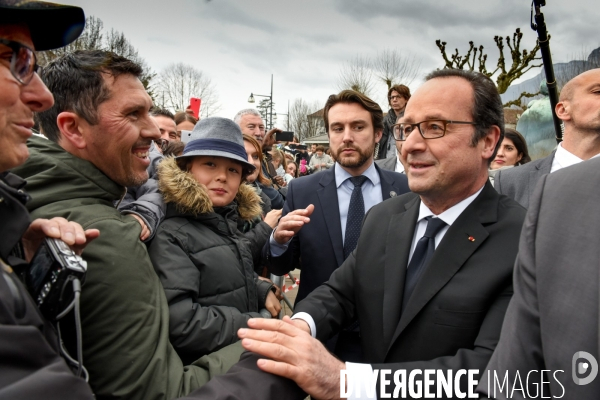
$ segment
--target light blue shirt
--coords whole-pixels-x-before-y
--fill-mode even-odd
[[[350,180],[352,175],[344,169],[336,162],[334,166],[335,179],[337,190],[338,203],[341,227],[342,235],[342,242],[344,242],[348,211],[351,196],[354,186]],[[381,187],[381,179],[373,161],[370,166],[362,173],[368,178],[361,187],[364,201],[365,213],[373,206],[383,201],[383,197]],[[288,249],[289,241],[282,245],[276,242],[272,233],[270,241],[271,256],[276,257],[280,256]]]

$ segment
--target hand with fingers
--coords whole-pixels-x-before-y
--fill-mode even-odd
[[[306,224],[310,222],[310,216],[314,210],[314,205],[310,204],[306,209],[301,209],[295,210],[287,214],[279,220],[279,224],[274,232],[273,237],[276,242],[280,244],[285,244]]]
[[[150,230],[143,219],[137,215],[135,214],[128,214],[137,220],[141,226],[142,229],[140,235],[140,240],[144,241],[145,240],[150,236]]]
[[[56,217],[51,219],[37,219],[32,222],[22,238],[23,247],[25,255],[26,261],[30,262],[42,242],[46,237],[60,239],[72,248],[76,253],[80,255],[86,245],[99,236],[100,232],[96,229],[89,229],[84,231],[82,227],[78,223],[69,221],[60,217]]]
[[[345,364],[329,353],[321,343],[310,335],[308,324],[301,320],[291,320],[287,315],[283,320],[251,319],[248,322],[249,329],[240,329],[237,334],[242,340],[242,344],[245,349],[267,358],[258,360],[257,365],[261,370],[293,380],[307,393],[314,398],[323,399],[340,399],[340,371],[345,369]]]

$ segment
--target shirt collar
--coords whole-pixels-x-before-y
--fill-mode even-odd
[[[338,188],[348,179],[353,176],[344,169],[336,162],[334,166],[336,183],[336,187]],[[376,169],[374,161],[372,161],[368,169],[363,172],[362,175],[366,176],[375,187],[380,183],[380,177]]]
[[[451,226],[455,221],[462,213],[474,200],[481,192],[483,190],[483,186],[477,192],[461,201],[443,212],[437,216],[449,226]],[[429,216],[435,216],[431,210],[421,201],[417,223],[423,219]]]
[[[566,150],[562,145],[561,142],[557,147],[554,159],[558,164],[560,168],[565,168],[579,163],[583,161],[583,160]]]
[[[406,170],[405,169],[402,163],[400,162],[399,157],[396,157],[396,163],[395,172],[402,173]]]

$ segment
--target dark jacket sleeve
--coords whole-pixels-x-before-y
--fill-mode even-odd
[[[75,376],[70,370],[63,359],[59,356],[56,338],[48,324],[44,323],[30,297],[21,284],[14,278],[12,273],[6,273],[0,269],[0,399],[7,399],[90,399],[94,398],[91,390],[84,380]]]
[[[191,393],[181,400],[255,400],[274,399],[301,400],[306,398],[307,394],[292,380],[268,373],[261,370],[257,367],[257,362],[260,357],[254,353],[246,352],[242,354],[239,362],[232,367],[225,375],[215,377],[201,388]]]
[[[248,319],[261,316],[257,313],[242,313],[234,307],[222,306],[202,306],[194,300],[200,297],[199,289],[201,276],[201,272],[192,261],[184,249],[186,244],[172,232],[161,228],[152,242],[149,248],[150,257],[164,288],[169,306],[169,327],[171,343],[180,353],[185,354],[187,358],[197,358],[215,351],[238,341],[237,330],[247,326]]]
[[[275,189],[272,187],[262,185],[260,186],[263,192],[267,195],[271,202],[271,205],[272,209],[282,209],[284,205],[284,199],[280,192]]]
[[[271,255],[270,240],[270,236],[264,245],[262,255],[263,265],[267,266],[270,273],[281,276],[299,267],[300,254],[299,249],[299,241],[297,235],[294,236],[287,249],[280,257],[274,257]],[[288,213],[295,209],[293,202],[294,196],[293,194],[294,180],[288,186],[288,194],[284,206],[283,205],[282,217]]]
[[[263,221],[261,221],[250,229],[248,232],[243,233],[244,237],[250,242],[250,247],[252,255],[254,268],[255,272],[259,273],[262,268],[262,252],[263,248],[268,241],[273,230],[268,224]]]
[[[162,195],[158,189],[158,182],[154,179],[150,179],[145,183],[138,187],[128,188],[125,196],[118,206],[119,211],[124,214],[133,214],[137,215],[144,220],[147,226],[150,231],[150,235],[146,242],[150,241],[154,236],[158,226],[164,218],[166,207]]]

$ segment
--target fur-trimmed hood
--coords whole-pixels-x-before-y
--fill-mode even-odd
[[[173,157],[167,157],[158,165],[159,188],[163,195],[165,203],[174,203],[178,211],[187,214],[191,214],[195,216],[214,212],[213,205],[209,197],[205,186],[198,183],[190,173],[180,169]],[[261,207],[262,201],[256,192],[255,189],[245,183],[242,183],[235,198],[237,205],[238,214],[241,219],[249,221],[257,217],[261,216],[262,211]]]

